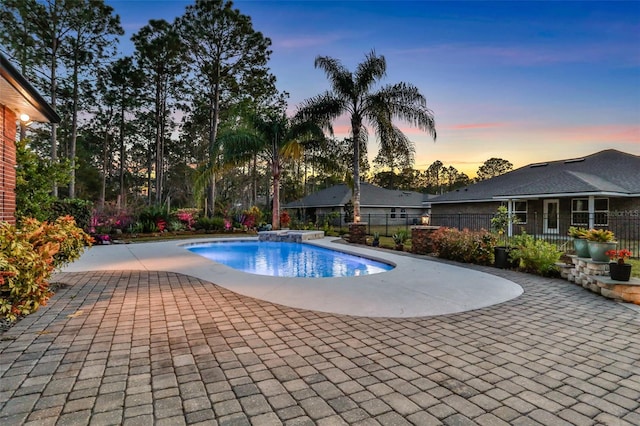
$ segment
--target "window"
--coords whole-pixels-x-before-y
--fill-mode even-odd
[[[579,226],[589,226],[589,204],[587,198],[581,198],[579,199],[572,199],[572,214],[571,219],[572,225]],[[608,225],[608,214],[609,202],[608,198],[594,198],[594,226],[604,226]]]
[[[391,212],[390,217],[392,218],[396,218],[396,208],[391,208]]]
[[[522,224],[526,224],[527,222],[527,201],[517,201],[513,203],[513,215],[518,219],[518,223]]]
[[[609,207],[608,198],[596,198],[594,201],[594,214],[595,212],[594,225],[597,226],[608,226],[608,211]]]
[[[588,199],[572,199],[572,206],[571,221],[572,225],[588,226]]]
[[[400,211],[400,216],[401,218],[405,218],[407,217],[406,210],[405,208],[401,208]]]

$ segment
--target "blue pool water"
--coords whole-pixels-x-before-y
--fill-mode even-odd
[[[357,256],[303,243],[244,241],[227,241],[193,245],[186,247],[189,251],[232,268],[253,274],[286,277],[344,277],[365,275],[383,272],[393,269],[392,265]]]

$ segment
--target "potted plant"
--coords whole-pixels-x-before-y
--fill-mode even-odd
[[[579,257],[586,258],[590,257],[586,236],[588,231],[586,228],[570,226],[568,230],[568,235],[574,239],[573,243],[576,254]]]
[[[400,251],[404,250],[403,249],[404,244],[408,238],[408,234],[406,230],[399,230],[397,233],[393,234],[392,238],[393,238],[395,245],[396,250]]]
[[[492,232],[498,235],[498,241],[505,241],[505,245],[499,245],[494,247],[494,266],[503,269],[508,268],[512,266],[509,257],[510,250],[508,237],[503,239],[503,237],[507,230],[509,223],[516,224],[520,222],[518,217],[514,215],[509,216],[507,207],[500,205],[491,220],[491,228]]]
[[[632,255],[631,251],[624,249],[620,250],[610,250],[605,253],[611,261],[609,265],[610,269],[610,275],[611,279],[619,281],[630,281],[632,265],[625,262],[625,259],[629,259]]]
[[[586,238],[588,241],[588,247],[590,256],[593,261],[602,262],[609,262],[609,256],[605,255],[607,251],[616,249],[617,244],[614,233],[612,231],[604,229],[589,229],[586,234]]]
[[[372,246],[374,247],[378,247],[380,242],[380,237],[378,232],[375,232],[373,235]]]

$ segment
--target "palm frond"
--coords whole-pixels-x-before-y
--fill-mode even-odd
[[[352,74],[342,64],[338,59],[325,56],[317,56],[314,63],[316,69],[317,68],[322,69],[325,73],[330,82],[332,90],[337,97],[346,98],[350,97],[354,92],[354,83]]]
[[[437,135],[435,125],[434,113],[427,107],[426,100],[415,86],[405,83],[398,83],[398,84],[386,86],[374,94],[367,98],[367,111],[369,119],[377,119],[383,110],[391,118],[397,118],[415,127],[428,132],[435,141]]]
[[[296,120],[305,121],[312,121],[322,128],[333,134],[332,121],[342,115],[346,110],[346,104],[343,99],[336,97],[330,92],[325,93],[305,100],[300,106],[295,116]]]
[[[355,91],[356,93],[365,94],[369,92],[373,85],[375,83],[381,79],[386,75],[386,61],[383,55],[377,56],[374,49],[365,56],[365,60],[357,66],[354,79]]]

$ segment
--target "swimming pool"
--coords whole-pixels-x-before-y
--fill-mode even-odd
[[[211,260],[228,266],[234,269],[253,274],[283,277],[325,278],[330,277],[348,277],[375,274],[391,270],[395,267],[389,264],[362,257],[304,243],[256,241],[224,241],[190,245],[185,247],[187,250]]]

